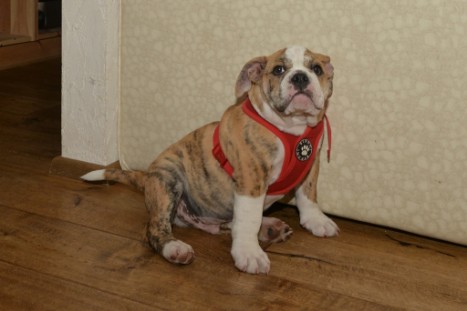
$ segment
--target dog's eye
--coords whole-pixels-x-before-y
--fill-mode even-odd
[[[277,76],[278,76],[282,75],[285,71],[285,67],[281,65],[279,65],[274,67],[272,73]]]
[[[312,65],[311,69],[312,69],[314,73],[318,76],[321,76],[323,74],[323,70],[321,66],[316,64],[314,65]]]

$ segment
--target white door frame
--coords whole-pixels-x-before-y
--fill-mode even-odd
[[[120,36],[121,0],[86,0],[82,1],[68,0],[63,0],[62,5],[62,156],[69,158],[102,165],[107,165],[118,160],[118,110],[120,98]]]

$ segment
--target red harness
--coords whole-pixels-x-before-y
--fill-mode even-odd
[[[303,135],[297,136],[280,131],[278,128],[261,117],[254,108],[248,98],[242,105],[242,110],[251,118],[265,127],[281,140],[285,151],[284,160],[281,172],[278,178],[273,184],[269,185],[267,195],[282,195],[287,193],[303,180],[303,179],[309,171],[319,149],[319,143],[324,133],[324,123],[326,123],[328,142],[327,158],[329,163],[330,158],[331,138],[331,127],[325,114],[324,118],[326,122],[322,121],[318,123],[315,127],[307,127]],[[219,136],[219,126],[217,126],[214,132],[213,139],[213,148],[212,152],[222,168],[232,177],[234,170],[225,155],[220,145]]]

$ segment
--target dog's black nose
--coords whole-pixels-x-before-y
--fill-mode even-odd
[[[301,72],[299,72],[292,76],[291,81],[294,86],[299,89],[302,90],[306,88],[310,82],[308,77],[305,73]]]

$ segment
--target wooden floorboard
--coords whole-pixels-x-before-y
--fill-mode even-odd
[[[150,306],[130,300],[124,299],[111,293],[105,292],[73,281],[69,281],[46,274],[43,271],[39,272],[21,267],[16,264],[11,264],[0,261],[0,286],[3,288],[0,291],[0,304],[6,308],[5,310],[74,310],[78,311],[89,310],[109,310],[109,311],[126,309],[127,310],[154,310]]]
[[[112,185],[84,183],[78,179],[48,174],[53,159],[60,155],[60,59],[0,72],[0,310],[335,310],[467,310],[467,247],[335,217],[342,233],[336,238],[324,239],[314,237],[300,228],[296,208],[278,205],[271,213],[287,222],[294,230],[294,236],[287,242],[270,246],[267,251],[271,261],[270,275],[253,276],[236,271],[230,256],[230,237],[226,235],[215,236],[193,229],[175,228],[176,236],[193,246],[197,257],[190,266],[171,265],[150,250],[142,238],[147,219],[143,195],[118,183]]]

